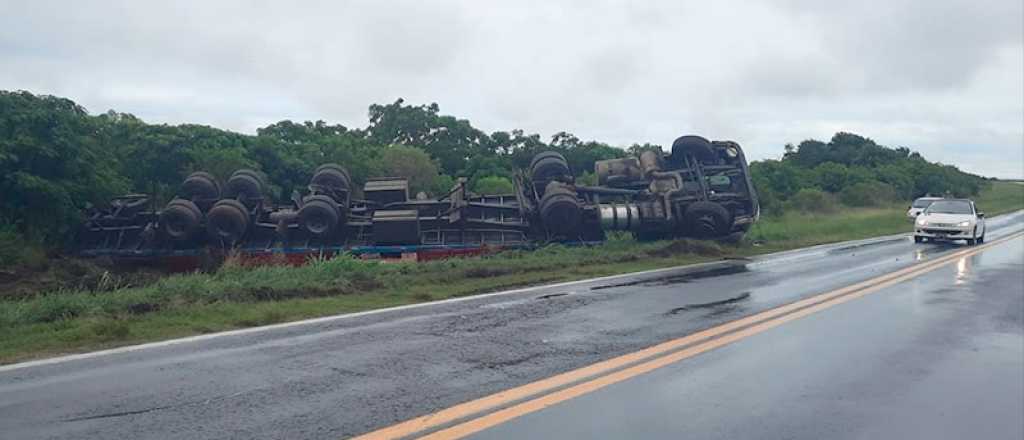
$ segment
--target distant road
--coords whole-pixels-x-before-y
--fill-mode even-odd
[[[193,339],[113,352],[0,367],[0,437],[15,439],[58,438],[74,439],[343,438],[385,429],[402,434],[462,434],[493,438],[625,437],[700,438],[859,438],[944,437],[1021,438],[1024,362],[1022,326],[1024,251],[1024,213],[989,218],[988,247],[913,243],[901,236],[824,246],[766,256],[750,262],[737,261],[564,284]]]

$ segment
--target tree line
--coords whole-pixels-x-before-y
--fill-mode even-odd
[[[413,192],[444,193],[460,177],[468,179],[472,190],[482,193],[510,192],[514,170],[525,168],[536,153],[551,149],[563,154],[579,180],[592,184],[594,161],[622,157],[662,146],[648,143],[619,147],[596,141],[586,141],[562,131],[548,139],[519,130],[484,132],[465,119],[441,114],[438,104],[408,105],[401,98],[389,104],[371,104],[366,128],[352,128],[320,121],[281,121],[258,129],[254,136],[195,124],[149,124],[130,114],[111,111],[93,116],[70,99],[18,91],[0,91],[0,242],[5,235],[57,246],[71,237],[85,207],[101,205],[112,196],[132,192],[154,194],[159,201],[169,199],[188,172],[205,170],[225,180],[235,168],[254,168],[266,175],[272,199],[287,200],[293,190],[304,188],[317,164],[336,162],[348,168],[358,186],[370,176],[408,176]],[[855,134],[839,133],[827,143],[807,139],[796,146],[788,145],[782,159],[751,163],[752,176],[767,212],[780,212],[807,190],[834,195],[853,205],[875,203],[879,197],[860,200],[851,188],[889,199],[905,199],[927,193],[973,195],[985,185],[984,179],[949,166],[932,163],[906,148],[887,148]]]
[[[856,134],[841,132],[834,135],[829,142],[806,140],[797,145],[787,144],[781,160],[764,160],[751,163],[751,173],[764,212],[778,214],[787,209],[835,208],[835,201],[848,206],[881,206],[926,195],[960,197],[968,197],[976,195],[990,184],[986,178],[959,170],[957,167],[928,161],[919,154],[905,147],[892,148],[881,145],[870,139]]]

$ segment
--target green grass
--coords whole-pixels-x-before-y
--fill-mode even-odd
[[[902,205],[882,208],[846,209],[830,214],[798,213],[763,218],[748,235],[744,243],[732,245],[686,240],[639,243],[620,235],[597,247],[569,247],[554,245],[531,251],[510,251],[493,256],[418,263],[379,263],[344,257],[315,261],[300,267],[271,266],[243,267],[230,263],[213,273],[199,273],[170,276],[147,285],[103,291],[60,291],[18,299],[0,300],[0,364],[61,353],[83,351],[357,311],[471,295],[515,287],[579,279],[708,261],[730,256],[746,256],[812,245],[910,231],[911,224]],[[1024,184],[997,182],[976,199],[990,216],[1024,208]]]
[[[992,186],[981,194],[975,199],[977,207],[988,216],[993,216],[1021,209],[1024,204],[1024,182],[993,182]]]
[[[912,224],[906,216],[903,207],[891,207],[887,208],[873,208],[843,209],[836,213],[788,213],[778,217],[768,217],[753,226],[747,238],[757,244],[761,244],[771,250],[783,250],[834,242],[859,239],[908,231]]]
[[[759,251],[776,251],[834,242],[860,239],[911,231],[912,223],[906,216],[907,204],[899,204],[886,207],[868,208],[843,208],[838,212],[829,213],[799,212],[789,212],[781,216],[764,218],[754,226],[747,236],[748,240],[761,245]],[[993,182],[992,186],[981,193],[975,199],[979,209],[990,217],[1024,208],[1024,185],[1014,182]]]
[[[145,287],[100,292],[78,291],[57,292],[20,300],[0,301],[0,324],[5,336],[0,342],[0,363],[65,352],[86,350],[275,323],[319,316],[450,298],[540,283],[563,281],[713,260],[724,254],[716,243],[689,241],[639,243],[625,239],[615,239],[601,246],[589,247],[548,246],[534,251],[511,251],[484,258],[457,259],[420,263],[381,263],[345,257],[314,261],[301,267],[272,266],[246,267],[230,264],[211,274],[198,273],[170,276]]]

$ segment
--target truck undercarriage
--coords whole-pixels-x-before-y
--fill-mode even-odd
[[[512,195],[475,195],[468,191],[465,179],[460,179],[448,193],[435,198],[410,197],[407,180],[400,177],[372,178],[357,192],[349,173],[339,164],[323,164],[315,170],[304,195],[295,193],[289,203],[273,204],[264,196],[265,180],[254,170],[238,170],[222,185],[209,173],[193,172],[182,184],[176,197],[161,209],[153,209],[150,195],[134,194],[115,198],[106,209],[91,211],[81,229],[76,249],[80,255],[140,259],[196,255],[202,252],[233,252],[254,256],[278,254],[300,256],[346,253],[388,255],[411,253],[440,256],[478,253],[483,250],[533,246],[546,243],[594,243],[603,241],[608,231],[628,231],[641,241],[679,237],[716,238],[742,234],[759,218],[758,203],[742,148],[732,141],[710,141],[698,136],[682,136],[674,142],[670,154],[649,150],[637,156],[596,162],[597,186],[578,185],[563,155],[550,151],[535,155],[529,167],[516,173]]]

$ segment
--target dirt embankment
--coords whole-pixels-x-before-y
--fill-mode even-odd
[[[167,275],[166,271],[159,268],[136,265],[115,264],[111,261],[102,259],[82,259],[63,256],[53,256],[35,264],[23,264],[0,268],[0,300],[20,299],[65,290],[109,291],[124,287],[148,285]]]

